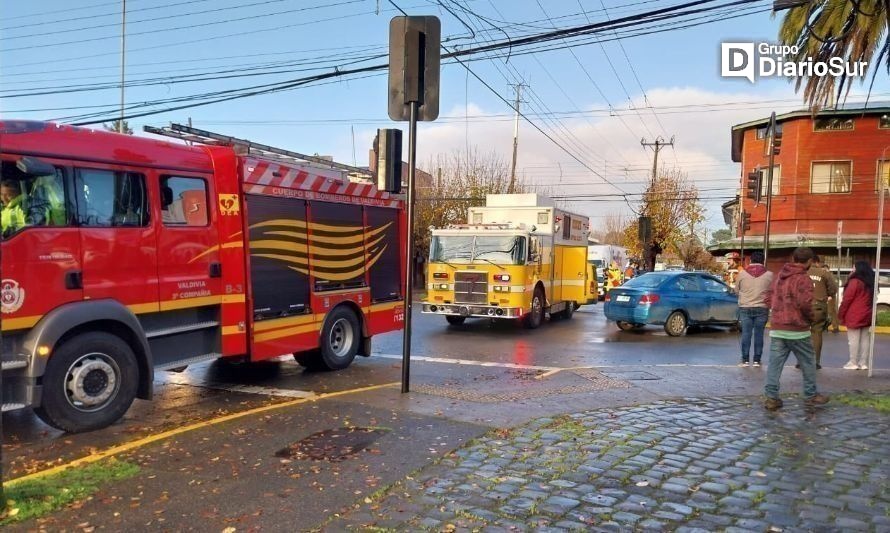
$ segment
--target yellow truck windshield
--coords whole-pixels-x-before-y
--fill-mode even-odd
[[[522,236],[480,236],[433,236],[431,245],[430,262],[471,263],[478,261],[498,264],[521,265],[526,263],[526,238]]]

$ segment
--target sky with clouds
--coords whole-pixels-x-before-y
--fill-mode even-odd
[[[512,110],[502,99],[513,100],[513,84],[524,83],[521,108],[550,138],[525,121],[520,126],[518,169],[526,180],[562,196],[639,192],[652,167],[652,151],[640,146],[640,139],[675,138],[675,145],[661,151],[660,164],[669,169],[680,168],[699,188],[708,208],[707,223],[713,230],[723,225],[718,205],[735,194],[741,169],[729,160],[731,125],[801,107],[801,99],[786,81],[720,78],[720,42],[774,40],[780,20],[769,13],[770,0],[760,0],[742,8],[727,8],[717,20],[695,19],[707,23],[673,31],[634,36],[603,33],[581,45],[530,54],[501,52],[466,64],[445,64],[442,70],[440,120],[419,125],[418,161],[469,147],[495,153],[509,162],[513,132]],[[389,19],[397,13],[391,2],[380,0],[127,0],[126,76],[128,105],[276,82],[327,70],[386,61]],[[121,0],[0,1],[0,111],[4,117],[75,120],[74,116],[93,111],[111,112],[119,100]],[[378,72],[293,90],[130,120],[135,128],[191,119],[196,126],[307,153],[329,154],[345,163],[367,164],[367,150],[377,127],[400,127],[386,117],[386,73]],[[400,0],[395,3],[412,15],[439,15],[447,47],[456,50],[562,27],[606,21],[679,4],[681,0]],[[596,219],[612,212],[631,213],[623,200],[613,197],[572,201],[569,205]],[[888,99],[887,76],[879,76],[872,99]]]

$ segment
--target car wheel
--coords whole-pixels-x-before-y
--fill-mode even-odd
[[[675,311],[669,315],[665,323],[664,329],[668,335],[676,337],[684,335],[687,328],[687,320],[685,314],[679,311]]]
[[[446,315],[446,320],[448,324],[458,326],[464,324],[466,317],[458,316]]]
[[[64,342],[50,357],[42,382],[43,392],[40,405],[34,412],[46,423],[56,428],[69,432],[84,432],[107,427],[121,418],[129,408],[136,396],[139,374],[136,357],[129,345],[117,336],[102,332],[89,332],[74,337]]]
[[[620,330],[625,331],[629,331],[635,329],[636,325],[631,323],[622,321],[618,321],[617,326]]]
[[[545,295],[543,290],[539,287],[534,290],[532,304],[530,312],[524,317],[524,326],[528,329],[536,329],[541,325],[544,314],[544,303]]]

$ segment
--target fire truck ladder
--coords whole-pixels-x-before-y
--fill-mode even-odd
[[[320,167],[342,170],[354,175],[368,179],[373,177],[367,169],[335,162],[319,157],[274,147],[179,124],[173,123],[168,127],[158,128],[147,125],[143,127],[144,131],[159,135],[207,145],[230,146],[238,150],[240,155],[257,155],[290,163],[303,164],[307,162]]]

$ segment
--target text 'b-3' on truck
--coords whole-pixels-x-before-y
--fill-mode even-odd
[[[183,126],[147,130],[191,144],[32,121],[0,121],[3,216],[2,267],[2,327],[3,411],[33,406],[40,419],[67,432],[102,428],[121,418],[136,397],[151,399],[154,372],[214,359],[253,363],[291,353],[303,366],[334,370],[347,367],[357,354],[370,355],[371,336],[403,328],[404,314],[405,213],[403,200],[354,175],[361,169]]]
[[[485,207],[469,207],[467,224],[432,230],[427,285],[427,299],[423,304],[423,312],[443,315],[451,325],[458,325],[472,317],[495,319],[521,320],[526,328],[538,328],[547,312],[553,318],[570,318],[579,306],[597,301],[596,278],[587,260],[589,217],[566,211],[555,206],[550,199],[533,194],[493,194],[487,196]]]

